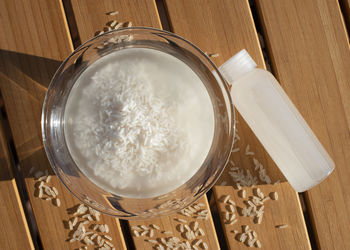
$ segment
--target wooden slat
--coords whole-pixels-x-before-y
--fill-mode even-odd
[[[61,207],[53,206],[51,202],[34,197],[35,185],[33,174],[37,171],[50,170],[49,174],[53,175],[42,146],[40,125],[41,111],[44,96],[51,77],[61,62],[73,49],[68,30],[61,0],[47,1],[9,1],[0,1],[1,20],[0,24],[1,30],[7,35],[0,38],[1,56],[1,75],[0,86],[14,139],[15,144],[29,196],[44,249],[73,249],[83,245],[76,243],[72,244],[68,242],[69,236],[69,231],[63,224],[72,216],[68,214],[67,209],[76,206],[79,202],[59,181],[57,177],[53,176],[50,183],[58,189],[60,199],[62,203]],[[119,249],[126,249],[121,232],[119,222],[108,216],[103,216],[100,223],[105,223],[109,225],[114,245]],[[35,167],[35,171],[30,173],[31,167]]]
[[[82,41],[86,40],[104,27],[112,20],[116,20],[119,22],[132,22],[134,26],[146,26],[158,28],[161,28],[161,24],[158,15],[155,3],[152,1],[133,1],[115,0],[117,1],[106,0],[98,3],[91,1],[86,5],[86,1],[78,0],[72,0],[72,6],[77,22],[78,31]],[[177,214],[170,216],[164,216],[160,218],[151,219],[143,221],[129,221],[130,225],[148,225],[155,224],[161,226],[161,231],[160,231],[154,229],[155,235],[151,238],[154,239],[161,237],[171,237],[160,232],[163,231],[169,231],[174,233],[174,236],[184,240],[176,228],[179,223],[174,220],[174,218],[185,218],[190,222],[195,220],[191,217],[189,218]],[[206,235],[203,237],[198,237],[207,243],[210,249],[219,249],[219,245],[211,215],[208,220],[196,220],[199,222],[199,226],[205,231]],[[151,249],[154,244],[143,241],[147,237],[133,238],[136,249]],[[206,197],[199,199],[206,206],[201,209],[208,209],[210,212]],[[115,16],[109,16],[105,14],[112,11],[119,11],[119,14]]]
[[[193,226],[195,222],[198,222],[198,231],[200,227],[205,232],[205,236],[198,236],[193,239],[188,241],[191,245],[196,243],[199,239],[206,243],[210,250],[220,249],[214,225],[210,212],[208,220],[195,218],[196,217],[195,213],[188,217],[178,213],[168,216],[147,220],[129,221],[130,227],[140,227],[142,224],[152,229],[152,223],[160,227],[160,230],[154,230],[154,236],[149,238],[149,233],[143,236],[136,237],[133,229],[131,229],[133,240],[137,249],[153,249],[157,245],[162,245],[166,248],[164,244],[161,244],[161,238],[175,237],[179,238],[180,242],[186,242],[187,240],[185,234],[180,232],[180,224],[187,225],[193,230]],[[210,210],[206,196],[205,195],[194,204],[202,204],[205,206],[196,211],[206,210],[211,211]],[[149,239],[158,241],[158,243],[153,243],[148,242]],[[140,229],[134,229],[141,233],[146,230]],[[168,232],[172,232],[172,234],[164,234],[163,231]],[[187,222],[178,221],[178,219],[182,220],[186,220]],[[202,246],[198,245],[199,249]],[[184,229],[185,232],[188,230]]]
[[[114,20],[126,24],[131,21],[133,26],[144,26],[157,28],[161,28],[161,26],[157,10],[154,0],[129,1],[127,0],[104,0],[100,1],[90,0],[85,1],[83,0],[71,0],[72,5],[78,29],[78,31],[81,41],[84,42],[94,36],[98,32],[106,29],[108,23]],[[111,16],[106,14],[115,11],[119,11],[118,15]]]
[[[349,132],[350,122],[350,54],[348,41],[337,0],[297,1],[283,1],[264,0],[258,2],[258,6],[268,42],[274,69],[281,84],[332,157],[336,165],[334,173],[321,184],[308,191],[306,196],[318,244],[321,249],[350,249],[350,243],[347,239],[350,232],[350,195],[348,185],[350,178],[350,136]]]
[[[11,167],[11,163],[4,132],[2,119],[0,116],[0,202],[1,200],[0,209],[0,240],[2,249],[34,249],[33,242],[29,230],[17,188],[16,182],[13,175]]]
[[[172,31],[182,36],[197,45],[204,51],[208,53],[219,53],[219,57],[211,59],[219,66],[228,59],[240,50],[245,48],[250,54],[261,68],[265,67],[263,58],[248,1],[243,0],[233,1],[225,1],[221,0],[215,1],[189,0],[165,0]],[[235,142],[234,148],[240,148],[239,152],[232,154],[231,159],[237,167],[241,167],[249,170],[257,175],[255,171],[252,158],[245,155],[245,149],[248,144],[250,145],[250,150],[254,152],[256,157],[264,166],[273,181],[285,179],[248,126],[236,111],[238,123],[236,131],[241,139]],[[228,173],[231,166],[227,166],[218,183],[226,182],[228,184],[233,184],[233,180]]]
[[[224,226],[225,236],[229,245],[230,249],[248,249],[247,240],[244,244],[238,240],[242,231],[242,226],[247,225],[257,233],[257,237],[261,244],[263,249],[311,249],[303,216],[297,193],[293,189],[288,183],[284,183],[273,185],[260,185],[253,188],[244,188],[240,191],[230,186],[215,186],[213,190],[215,195],[221,221]],[[243,202],[248,200],[249,196],[255,195],[254,189],[260,188],[265,197],[270,197],[271,192],[277,192],[278,196],[278,200],[268,200],[264,202],[264,212],[261,224],[258,224],[253,217],[241,216],[241,208],[248,206]],[[225,213],[228,211],[227,206],[229,204],[223,202],[223,198],[227,195],[230,195],[230,199],[236,203],[235,210],[237,221],[234,225],[226,224]],[[246,191],[246,198],[242,199],[239,192]],[[276,226],[285,224],[289,226],[286,228],[276,228]],[[236,233],[232,232],[237,229]]]
[[[204,51],[211,53],[219,53],[220,57],[214,58],[214,62],[219,66],[226,60],[243,48],[247,50],[261,68],[265,67],[257,35],[249,6],[248,1],[183,1],[165,0],[172,31],[188,39],[197,45]],[[237,133],[241,139],[235,142],[234,148],[240,148],[240,150],[231,155],[231,161],[235,164],[229,164],[226,168],[218,183],[218,184],[225,183],[229,185],[235,184],[229,173],[232,167],[238,167],[245,170],[250,170],[253,176],[259,177],[252,160],[256,158],[265,168],[272,181],[285,180],[283,176],[250,129],[241,117],[238,115]],[[304,246],[309,246],[309,242],[299,204],[298,197],[294,191],[292,198],[288,202],[292,208],[289,212],[291,217],[299,218],[297,229],[304,228],[299,238]],[[250,148],[249,151],[254,152],[254,155],[246,155],[245,149],[249,144]],[[271,234],[267,240],[274,241],[277,234]],[[294,239],[294,234],[290,234],[285,238]],[[228,243],[231,247],[231,249],[235,249],[231,243],[229,239]]]

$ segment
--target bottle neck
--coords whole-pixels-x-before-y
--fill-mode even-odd
[[[246,50],[242,50],[236,54],[228,60],[222,65],[219,68],[220,73],[223,75],[227,82],[231,85],[237,80],[254,69],[255,69],[257,65],[253,59],[250,56]]]

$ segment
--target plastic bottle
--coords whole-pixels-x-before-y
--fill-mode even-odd
[[[256,68],[256,63],[249,55],[246,50],[242,50],[223,64],[219,69],[222,74],[231,86],[231,96],[234,105],[253,131],[292,186],[298,192],[302,192],[310,188],[324,180],[334,169],[334,163],[328,154],[305,121],[272,74],[265,70]]]

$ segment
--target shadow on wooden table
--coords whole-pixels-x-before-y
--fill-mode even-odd
[[[29,174],[30,168],[35,167],[36,171],[48,169],[50,174],[53,174],[46,157],[43,147],[41,135],[41,111],[46,91],[51,79],[61,63],[61,61],[15,52],[4,50],[0,50],[0,87],[3,98],[7,100],[5,106],[9,120],[18,124],[18,126],[12,126],[11,130],[14,136],[14,142],[16,146],[17,157],[21,160],[22,175],[26,178],[33,177],[35,171]],[[26,107],[24,108],[15,108],[17,107]]]
[[[62,62],[56,60],[15,52],[4,50],[0,50],[0,55],[5,65],[0,64],[1,68],[1,73],[4,73],[9,79],[17,84],[21,87],[26,90],[31,94],[33,94],[32,91],[41,91],[45,92],[49,84],[51,79],[58,68]],[[29,88],[28,79],[31,79],[33,84],[33,88]],[[5,84],[3,81],[1,84]],[[35,86],[35,84],[38,85],[40,86]]]

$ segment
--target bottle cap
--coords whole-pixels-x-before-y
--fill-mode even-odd
[[[244,49],[239,52],[233,56],[222,65],[218,68],[221,73],[225,78],[229,84],[231,84],[239,78],[243,76],[245,74],[254,69],[257,65],[245,49]]]

